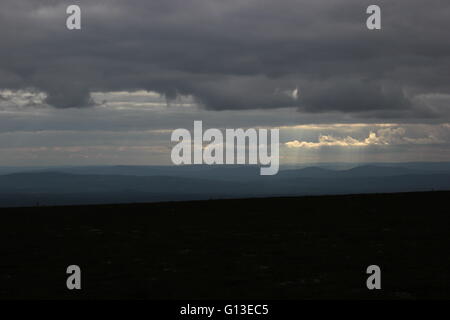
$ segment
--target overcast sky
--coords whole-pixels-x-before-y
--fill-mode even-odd
[[[1,0],[0,16],[0,165],[131,164],[170,164],[170,131],[179,127],[191,129],[194,120],[203,120],[205,128],[272,127],[281,128],[281,163],[355,161],[450,161],[450,2],[446,0],[409,0],[381,1],[349,0],[102,0],[79,1],[46,0]],[[82,9],[82,30],[70,31],[66,28],[66,7],[77,3]],[[382,30],[369,31],[366,27],[366,7],[377,3],[382,9]]]

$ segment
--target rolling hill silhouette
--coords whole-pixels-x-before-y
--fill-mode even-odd
[[[344,170],[334,170],[318,167],[309,167],[300,169],[282,170],[277,176],[260,176],[258,167],[230,166],[144,167],[117,166],[113,167],[88,167],[60,168],[58,172],[43,170],[0,175],[0,206],[61,205],[76,204],[143,202],[186,200],[286,196],[366,193],[450,190],[450,171],[416,169],[399,167],[366,165]]]

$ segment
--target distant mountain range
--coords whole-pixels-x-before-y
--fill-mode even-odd
[[[396,192],[443,190],[450,190],[450,167],[445,164],[429,166],[416,163],[412,165],[396,166],[370,164],[343,170],[334,170],[324,167],[291,168],[280,171],[277,176],[260,176],[258,166],[182,166],[178,167],[150,166],[110,166],[39,168],[28,168],[22,172],[16,172],[0,175],[0,206],[68,205],[74,204],[114,203],[168,201],[202,199],[287,196],[334,194]],[[0,172],[4,172],[5,168],[0,168]]]

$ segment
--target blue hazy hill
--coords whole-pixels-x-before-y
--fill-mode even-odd
[[[416,191],[450,190],[450,171],[441,166],[436,166],[431,170],[417,164],[413,167],[407,167],[383,165],[365,165],[343,170],[336,170],[320,167],[312,167],[283,170],[274,176],[260,176],[258,166],[182,166],[178,167],[138,166],[112,166],[68,167],[32,169],[28,171],[0,175],[0,206],[60,205],[73,204],[147,202],[204,199],[284,196],[366,193],[403,192]]]

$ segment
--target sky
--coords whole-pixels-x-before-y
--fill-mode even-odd
[[[192,129],[194,120],[202,120],[204,128],[280,128],[280,163],[450,161],[450,6],[449,0],[399,0],[393,1],[337,0],[127,0],[64,1],[58,0],[2,0],[0,14],[0,165],[23,166],[114,164],[170,164],[171,132],[178,128]],[[66,8],[73,3],[81,7],[81,30],[68,30]],[[366,8],[373,3],[381,7],[381,30],[368,30]]]

